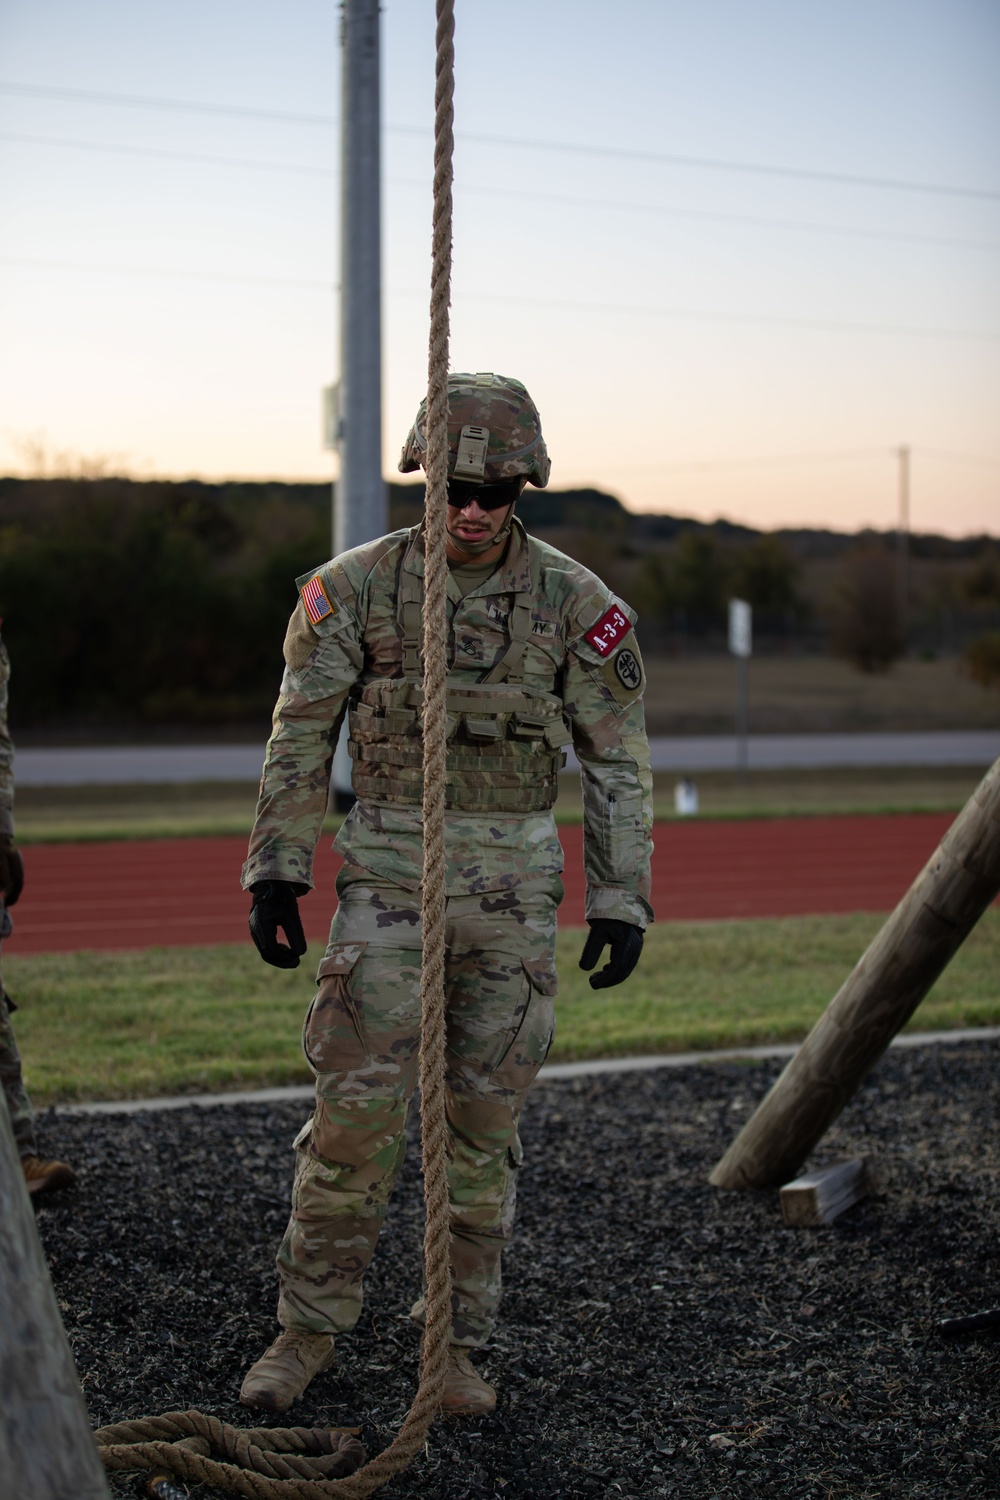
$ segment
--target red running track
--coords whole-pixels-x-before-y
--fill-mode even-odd
[[[929,858],[952,820],[949,814],[920,814],[658,824],[653,869],[654,902],[658,921],[891,911]],[[5,947],[12,954],[83,950],[107,950],[245,942],[249,900],[238,884],[246,843],[239,837],[29,846],[25,853],[27,887],[13,914],[15,930]],[[325,843],[317,855],[317,888],[301,904],[306,935],[313,949],[324,946],[335,901],[333,883],[339,859]],[[580,827],[563,827],[566,899],[561,909],[562,925],[582,925],[584,890]]]

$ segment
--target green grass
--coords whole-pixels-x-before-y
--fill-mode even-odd
[[[258,1087],[309,1081],[299,1042],[301,1022],[312,991],[311,967],[288,973],[265,967],[249,945],[5,958],[5,979],[19,1006],[15,1022],[29,1089],[36,1107],[52,1103]],[[857,916],[663,925],[651,929],[640,967],[626,989],[594,994],[577,964],[584,934],[570,928],[559,935],[558,1034],[551,1061],[797,1041],[811,1027],[882,923],[878,916]],[[988,912],[915,1015],[910,1029],[927,1030],[1000,1024],[1000,911]]]
[[[257,795],[256,782],[111,786],[29,787],[17,789],[14,811],[19,844],[228,835],[248,836],[253,821]]]
[[[17,792],[15,811],[18,839],[22,844],[225,835],[249,836],[258,792],[255,783],[207,783],[159,786],[23,788]],[[732,771],[697,774],[701,818],[711,818],[959,810],[981,779],[981,772],[967,767],[858,768],[750,772],[744,779]],[[579,778],[564,775],[556,808],[557,822],[568,824],[581,821],[581,804]],[[658,773],[654,777],[655,814],[658,820],[674,819],[674,774]],[[339,825],[340,817],[331,814],[324,828],[330,837]]]
[[[844,661],[820,655],[755,654],[749,665],[748,713],[751,734],[976,729],[1000,727],[1000,696],[972,682],[955,656],[931,661],[906,658],[884,673],[862,673]],[[734,733],[736,670],[733,659],[725,654],[694,653],[678,656],[647,652],[643,656],[648,680],[644,695],[648,730],[653,735]]]

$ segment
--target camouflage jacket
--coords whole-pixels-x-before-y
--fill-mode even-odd
[[[8,729],[8,700],[10,669],[7,651],[0,638],[0,837],[13,836],[13,799],[14,795],[13,762],[14,747]]]
[[[520,668],[525,691],[560,699],[582,773],[587,918],[612,917],[645,927],[652,918],[650,899],[652,785],[642,706],[643,672],[633,630],[635,616],[593,573],[555,549],[526,534],[516,520],[507,553],[493,574],[463,599],[452,581],[449,587],[449,691],[480,683],[508,652],[513,599],[531,589],[531,625]],[[286,666],[264,762],[257,815],[242,879],[245,887],[265,878],[312,884],[313,856],[328,802],[332,755],[348,705],[373,683],[403,678],[405,650],[396,607],[405,574],[422,577],[424,564],[421,530],[415,527],[358,547],[299,580],[300,600],[290,620],[284,646]],[[511,889],[531,881],[556,881],[564,862],[551,811],[520,811],[508,806],[447,813],[448,894],[463,895]],[[419,887],[422,855],[421,808],[360,796],[335,842],[347,862],[410,890]]]

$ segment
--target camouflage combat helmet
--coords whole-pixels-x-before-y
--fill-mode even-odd
[[[449,415],[448,420],[449,476],[485,484],[520,476],[541,489],[548,483],[550,463],[542,433],[539,413],[521,381],[489,372],[473,373],[452,373],[448,378]],[[423,399],[402,451],[398,469],[404,474],[425,467],[427,444],[425,426],[427,398]]]

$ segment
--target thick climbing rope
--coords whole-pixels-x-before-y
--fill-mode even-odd
[[[368,1463],[352,1429],[236,1429],[197,1412],[175,1413],[107,1426],[95,1434],[106,1469],[150,1467],[258,1500],[364,1500],[404,1469],[422,1448],[442,1400],[451,1327],[445,1100],[445,893],[446,617],[447,391],[451,263],[454,60],[454,0],[437,0],[434,179],[427,425],[428,442],[425,547],[423,726],[424,750],[422,923],[423,937],[420,1091],[425,1210],[424,1258],[425,1316],[418,1390],[394,1442]]]

